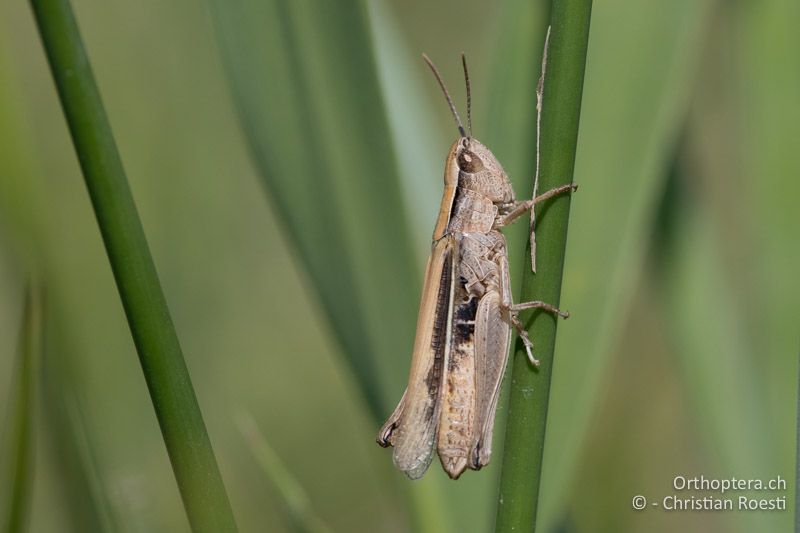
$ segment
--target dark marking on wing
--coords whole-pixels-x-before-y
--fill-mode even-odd
[[[466,286],[467,279],[460,277],[456,286],[454,298],[455,305],[453,313],[452,331],[452,350],[448,365],[450,371],[454,371],[467,360],[472,364],[474,353],[475,320],[478,306],[478,299],[469,295]]]
[[[466,341],[470,340],[474,335],[475,325],[470,323],[456,323],[454,329],[454,344],[457,345],[463,344]]]
[[[438,391],[441,381],[442,369],[447,341],[446,340],[447,333],[446,328],[450,300],[453,253],[448,251],[443,264],[437,299],[436,309],[434,319],[434,326],[431,338],[431,349],[435,355],[433,363],[425,381],[430,397],[434,398],[438,396]],[[435,409],[435,402],[432,402],[424,418],[429,419],[433,416]]]
[[[454,321],[474,321],[477,313],[478,301],[475,297],[468,297],[467,292],[465,287],[466,283],[466,279],[462,276],[459,280],[458,295],[462,297],[459,301],[454,312]]]
[[[482,443],[479,439],[471,456],[470,468],[476,471],[481,469],[483,465],[480,462],[480,453],[482,449]]]
[[[478,299],[469,295],[465,285],[467,281],[464,277],[460,277],[456,290],[456,304],[453,315],[453,348],[458,347],[473,341],[475,330],[475,321],[478,305]]]

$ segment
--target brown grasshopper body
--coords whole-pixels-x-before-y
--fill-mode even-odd
[[[530,201],[517,202],[509,179],[494,155],[482,143],[466,135],[437,71],[429,62],[449,101],[462,135],[452,146],[446,160],[443,197],[433,237],[432,249],[426,270],[408,386],[398,406],[381,429],[377,440],[383,447],[394,446],[393,463],[412,479],[420,478],[426,471],[436,450],[448,475],[456,480],[466,468],[477,470],[489,463],[495,410],[508,357],[512,325],[517,329],[535,365],[530,342],[516,315],[522,309],[539,308],[567,316],[543,302],[530,302],[514,306],[512,300],[505,236],[498,230],[513,221],[539,201],[575,189],[572,185],[556,188]]]

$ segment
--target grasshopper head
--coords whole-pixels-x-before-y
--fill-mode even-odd
[[[508,177],[497,159],[488,148],[472,137],[471,104],[471,94],[466,59],[462,56],[467,96],[467,109],[469,137],[462,123],[455,106],[437,68],[427,56],[423,54],[424,59],[430,68],[440,86],[452,113],[461,137],[452,145],[446,161],[444,180],[444,191],[439,213],[433,235],[434,242],[441,239],[447,231],[458,188],[467,189],[479,194],[495,204],[509,204],[514,202],[514,194]]]
[[[509,180],[504,170],[498,160],[488,148],[474,138],[462,137],[457,143],[455,154],[458,171],[458,186],[480,193],[490,199],[493,203],[506,204],[514,201],[514,194]]]

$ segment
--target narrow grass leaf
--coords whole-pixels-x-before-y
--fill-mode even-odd
[[[800,137],[800,108],[797,104],[797,90],[800,85],[800,63],[792,52],[800,43],[796,23],[800,18],[800,3],[783,0],[766,0],[757,5],[748,3],[736,4],[734,25],[731,34],[731,49],[735,51],[735,86],[731,89],[736,95],[729,112],[740,116],[737,130],[740,134],[733,150],[741,163],[742,187],[733,205],[741,206],[735,215],[743,220],[744,233],[731,232],[733,238],[741,241],[735,263],[742,278],[747,278],[750,289],[744,299],[747,325],[759,353],[754,354],[764,371],[763,382],[767,385],[767,413],[781,433],[776,440],[782,473],[790,471],[793,452],[791,430],[794,413],[793,391],[798,340],[797,319],[800,315],[800,248],[797,243],[800,214],[796,200],[800,195],[800,152],[797,148]]]
[[[40,382],[41,414],[43,421],[39,426],[37,441],[51,444],[45,447],[53,451],[53,463],[57,466],[55,476],[67,503],[67,517],[59,516],[52,519],[63,526],[68,523],[72,531],[118,531],[111,524],[107,490],[89,489],[98,483],[88,483],[100,474],[86,466],[84,459],[95,455],[82,448],[89,442],[84,427],[69,414],[66,408],[70,405],[61,389],[75,377],[68,372],[62,343],[54,340],[54,311],[53,268],[56,262],[43,244],[49,211],[43,207],[45,195],[32,167],[34,150],[30,142],[31,133],[22,116],[21,101],[23,96],[16,90],[19,80],[14,78],[11,65],[6,62],[6,49],[0,52],[0,76],[4,76],[0,88],[0,121],[7,129],[9,142],[0,145],[0,158],[6,166],[6,171],[0,181],[0,199],[4,222],[13,230],[9,236],[14,244],[14,253],[45,271],[40,274],[49,288],[46,315],[43,320],[46,324],[45,343],[42,348]],[[44,475],[37,465],[37,477],[46,477],[49,472],[45,462]],[[56,354],[55,360],[47,354]]]
[[[122,530],[116,511],[110,499],[112,492],[98,464],[98,452],[93,441],[86,408],[74,367],[74,361],[59,319],[52,306],[48,316],[48,341],[42,359],[42,390],[43,412],[47,429],[45,437],[50,440],[55,462],[58,466],[57,477],[66,499],[72,530],[79,531],[113,532]]]
[[[242,412],[237,417],[236,421],[238,428],[248,447],[265,476],[282,500],[293,531],[300,533],[331,533],[331,529],[315,512],[311,502],[306,492],[287,467],[259,429],[251,414]]]
[[[235,522],[175,331],[122,165],[70,4],[67,0],[32,0],[31,4],[75,147],[124,308],[189,521],[194,531],[236,531]]]
[[[400,187],[403,193],[406,218],[411,226],[414,247],[417,252],[416,264],[423,265],[430,252],[430,240],[432,225],[438,211],[442,188],[442,175],[445,155],[437,149],[443,139],[449,139],[447,134],[451,133],[450,123],[442,124],[437,120],[436,104],[444,105],[439,98],[432,102],[426,89],[435,84],[418,51],[408,43],[392,9],[385,0],[370,0],[368,4],[379,79],[386,106],[388,120],[394,151],[397,155]]]
[[[4,504],[4,530],[8,533],[19,533],[27,530],[33,490],[34,470],[36,459],[36,443],[35,426],[37,421],[36,400],[36,391],[39,362],[41,357],[43,304],[40,289],[33,282],[26,291],[22,322],[20,332],[18,356],[13,385],[13,398],[8,404],[12,410],[8,413],[7,424],[4,432],[8,446],[5,459],[8,475],[4,476],[0,494],[6,495],[2,500]]]
[[[800,169],[800,158],[790,146],[799,132],[791,80],[800,80],[800,69],[782,52],[794,36],[784,10],[775,3],[756,10],[744,5],[721,6],[705,50],[700,89],[696,93],[687,135],[693,147],[683,186],[685,203],[674,239],[675,259],[666,277],[675,342],[681,359],[688,393],[696,400],[697,419],[717,468],[746,477],[781,476],[788,479],[792,470],[794,410],[795,385],[797,337],[795,324],[784,315],[797,315],[800,287],[793,272],[800,268],[800,256],[793,245],[800,219],[789,197],[800,188],[785,177]],[[738,524],[743,531],[789,529],[787,513],[748,513]]]
[[[366,8],[362,2],[322,3],[286,0],[227,2],[212,0],[214,20],[233,93],[251,151],[275,209],[283,221],[286,234],[306,272],[375,422],[382,421],[389,413],[405,378],[418,298],[419,277],[404,208],[368,24]]]
[[[671,260],[666,263],[664,292],[668,311],[670,340],[683,371],[681,378],[696,414],[696,421],[713,463],[709,466],[724,476],[733,471],[737,477],[748,479],[768,478],[778,473],[776,457],[776,436],[769,417],[764,417],[765,397],[751,340],[744,325],[741,309],[735,303],[722,257],[718,232],[710,216],[711,210],[701,202],[687,201],[676,224],[674,247],[666,251]],[[781,513],[744,513],[737,522],[742,531],[774,531],[786,529]]]

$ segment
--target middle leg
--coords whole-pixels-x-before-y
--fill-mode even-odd
[[[529,337],[528,333],[519,320],[518,316],[519,312],[528,309],[538,308],[564,318],[569,317],[569,313],[560,310],[554,306],[540,301],[525,302],[518,304],[513,304],[510,282],[508,260],[505,254],[500,254],[497,259],[498,264],[500,271],[501,291],[502,297],[502,306],[507,319],[517,332],[525,347],[528,358],[532,365],[538,368],[540,362],[533,356],[533,344]]]
[[[563,311],[548,303],[540,301],[532,301],[511,305],[511,311],[516,312],[529,309],[540,309],[565,319],[569,318],[569,312]]]

